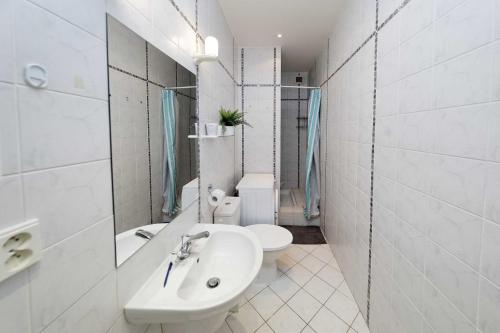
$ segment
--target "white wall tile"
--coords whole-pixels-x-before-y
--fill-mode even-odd
[[[18,91],[20,120],[23,129],[21,138],[22,154],[22,165],[24,171],[72,164],[109,158],[110,154],[109,136],[108,104],[104,101],[53,92],[20,87]]]
[[[41,228],[42,245],[47,247],[68,237],[90,226],[112,214],[111,184],[110,165],[109,161],[102,161],[31,173],[23,175],[25,202],[26,218],[38,218]]]
[[[39,63],[47,69],[49,78],[48,89],[107,100],[106,57],[106,45],[103,41],[87,33],[56,16],[49,13],[25,1],[17,1],[16,6],[16,46],[17,82],[23,82],[23,67],[29,63]]]
[[[485,187],[485,217],[499,224],[500,224],[500,164],[495,163],[489,165]]]
[[[87,292],[105,276],[114,269],[113,232],[113,225],[112,218],[107,218],[85,230],[45,250],[41,261],[30,269],[31,300],[32,304],[31,309],[32,329],[37,331],[49,324]],[[94,297],[91,302],[96,302]]]
[[[423,313],[426,319],[431,325],[435,332],[449,332],[472,333],[476,332],[473,324],[461,313],[433,286],[427,282],[424,286],[424,306]]]
[[[28,272],[21,272],[0,283],[0,320],[2,324],[2,329],[6,332],[26,333],[31,332],[29,319],[30,313],[30,300],[28,278],[27,279]]]
[[[479,302],[478,323],[479,328],[485,333],[493,333],[497,331],[500,326],[500,320],[498,314],[500,310],[500,288],[494,285],[485,279],[481,279]]]
[[[499,21],[500,23],[500,3],[498,0],[494,0],[494,20],[493,18],[494,26],[494,38],[496,39],[500,39],[500,26]]]
[[[0,176],[0,229],[3,229],[24,221],[24,215],[23,198],[21,178],[18,174],[11,176]]]
[[[436,17],[438,18],[446,14],[459,5],[463,3],[468,0],[435,0],[436,2]]]
[[[32,0],[30,1],[79,27],[104,40],[106,39],[106,26],[102,16],[105,11],[105,2],[100,0],[81,1],[81,0],[60,1],[54,0]]]
[[[244,47],[244,82],[248,84],[273,84],[273,47]]]
[[[433,47],[434,49],[433,40],[434,38],[432,26],[420,32],[402,44],[400,50],[401,63],[400,76],[403,77],[413,74],[430,67],[433,62]],[[424,0],[420,0],[425,2],[430,3],[430,1]]]
[[[491,41],[492,37],[491,33],[492,29],[491,0],[468,0],[463,4],[455,8],[446,15],[435,22],[435,46],[434,61],[441,62],[474,49]]]
[[[481,273],[486,277],[500,286],[500,261],[497,259],[500,255],[500,226],[494,223],[486,222],[484,223],[482,259]]]
[[[379,24],[389,17],[389,15],[393,13],[399,6],[402,2],[402,0],[381,0],[379,4]]]
[[[107,333],[144,333],[148,329],[148,325],[142,325],[132,324],[128,323],[124,316],[124,314],[121,314]],[[153,333],[153,327],[158,327],[159,329],[159,325],[151,325],[151,330],[146,332],[149,333]],[[161,331],[158,332],[154,331],[156,333],[161,333]]]
[[[13,9],[15,1],[13,0],[7,0],[2,5],[2,10],[0,14],[0,43],[2,47],[0,51],[0,59],[3,59],[0,63],[0,81],[15,82],[15,66],[14,43],[14,32]]]
[[[435,67],[434,74],[435,81],[434,92],[434,102],[436,107],[444,107],[466,105],[476,103],[485,102],[489,100],[490,75],[492,64],[492,49],[488,45],[472,52],[444,63]]]
[[[424,275],[420,271],[402,256],[398,254],[394,255],[394,280],[405,295],[415,304],[417,308],[422,309],[422,304],[423,293]]]
[[[67,310],[51,323],[43,332],[51,333],[68,332],[82,333],[91,332],[105,332],[112,324],[119,312],[116,296],[116,272],[112,271],[98,283],[94,287]]]
[[[401,40],[404,41],[411,37],[425,28],[432,24],[434,11],[434,0],[415,0],[409,2],[401,12],[400,20],[405,23],[401,25]]]
[[[16,107],[16,94],[14,85],[8,84],[0,83],[0,175],[6,175],[18,172],[20,168],[19,161],[19,134],[18,113]]]
[[[426,247],[425,261],[426,277],[445,295],[471,320],[475,320],[477,300],[478,294],[478,274],[469,267],[441,249],[437,246],[429,243]]]

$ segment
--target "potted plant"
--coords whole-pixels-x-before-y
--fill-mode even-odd
[[[234,135],[235,132],[234,127],[240,125],[246,125],[252,127],[251,125],[244,120],[244,113],[240,112],[238,109],[232,110],[221,107],[219,111],[220,120],[219,123],[222,127],[222,131],[224,136],[229,136]]]

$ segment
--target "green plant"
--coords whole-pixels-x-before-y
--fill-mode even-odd
[[[232,110],[221,107],[219,110],[220,119],[219,124],[223,126],[225,129],[225,126],[230,126],[245,125],[251,127],[253,127],[251,125],[244,120],[244,113],[240,112],[238,109]]]

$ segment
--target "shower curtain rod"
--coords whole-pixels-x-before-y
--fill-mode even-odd
[[[318,89],[321,87],[307,86],[286,86],[282,85],[281,88],[291,88],[308,89]]]
[[[192,89],[197,87],[195,86],[183,86],[179,87],[164,87],[164,89],[169,90],[187,89]]]

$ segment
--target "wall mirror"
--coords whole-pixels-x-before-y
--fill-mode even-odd
[[[109,99],[115,234],[116,260],[118,266],[138,250],[184,211],[199,200],[197,172],[198,168],[197,140],[188,137],[197,122],[196,103],[195,75],[112,17],[108,15],[107,21]]]

